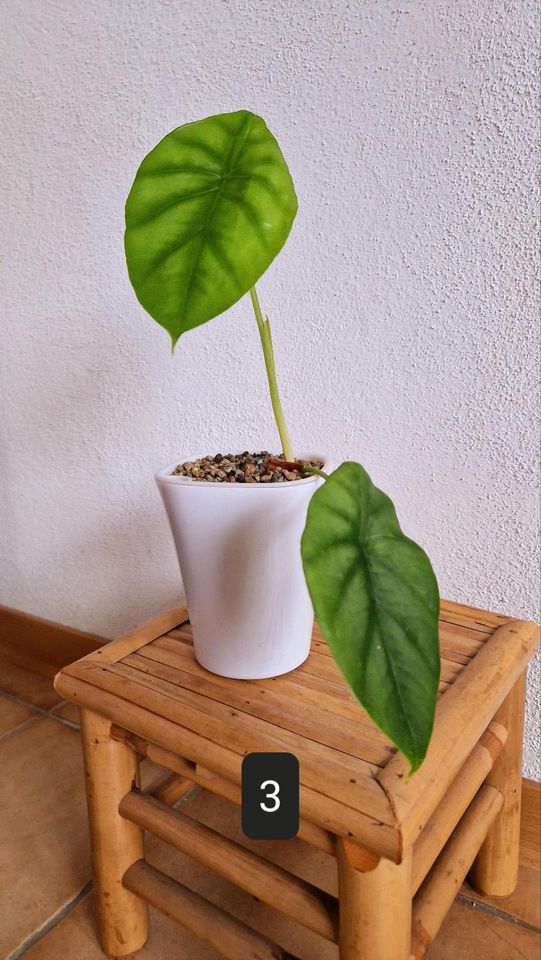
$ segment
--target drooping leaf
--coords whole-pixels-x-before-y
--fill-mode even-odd
[[[290,173],[276,140],[259,117],[245,110],[211,117],[181,126],[170,133],[145,157],[137,173],[126,204],[125,250],[130,279],[140,303],[157,322],[167,329],[175,345],[180,335],[220,314],[243,296],[265,271],[286,241],[297,210],[297,201]]]
[[[393,504],[386,494],[374,486],[367,473],[358,463],[347,462],[342,464],[316,492],[310,503],[302,544],[303,565],[316,616],[331,650],[351,690],[375,722],[407,758],[414,771],[423,761],[431,734],[440,673],[438,634],[439,595],[436,579],[427,555],[419,546],[402,533]]]

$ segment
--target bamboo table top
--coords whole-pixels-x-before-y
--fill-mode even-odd
[[[64,697],[104,715],[119,726],[238,785],[241,781],[241,761],[247,753],[262,751],[292,752],[299,759],[301,817],[333,833],[352,836],[379,854],[399,861],[405,846],[413,843],[525,666],[538,641],[537,625],[442,601],[440,622],[441,678],[436,723],[427,758],[415,776],[409,778],[407,764],[352,697],[318,629],[314,629],[312,651],[307,661],[291,673],[272,679],[251,681],[226,679],[207,672],[195,659],[187,610],[180,607],[105,646],[60,672],[55,686]]]

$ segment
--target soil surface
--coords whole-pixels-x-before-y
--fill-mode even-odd
[[[174,470],[172,475],[209,482],[230,483],[278,483],[298,480],[304,477],[301,469],[303,465],[321,467],[321,461],[298,461],[298,464],[280,464],[283,460],[283,455],[272,455],[267,451],[252,453],[246,451],[240,454],[218,454],[179,464]]]

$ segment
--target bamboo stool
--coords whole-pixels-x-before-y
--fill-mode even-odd
[[[300,668],[284,676],[266,681],[233,681],[210,674],[195,662],[186,607],[175,609],[94,652],[57,674],[56,691],[82,708],[81,724],[101,942],[105,954],[119,958],[140,949],[147,939],[147,903],[157,907],[230,960],[291,960],[290,955],[195,893],[149,865],[144,858],[145,829],[337,945],[341,960],[417,960],[425,955],[469,869],[477,891],[498,896],[510,895],[516,885],[518,865],[525,669],[539,637],[536,625],[443,601],[440,624],[442,674],[435,729],[426,761],[410,779],[407,765],[352,698],[319,632],[315,629],[311,656]],[[250,751],[292,752],[300,763],[300,838],[337,858],[338,898],[333,898],[170,806],[194,783],[240,804],[241,761]],[[164,783],[144,793],[138,789],[138,760],[145,755],[172,772]]]

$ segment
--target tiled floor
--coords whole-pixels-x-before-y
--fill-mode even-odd
[[[0,960],[65,960],[100,960],[103,956],[96,942],[89,849],[76,709],[71,704],[62,704],[47,680],[0,660],[0,752]],[[481,901],[467,885],[453,907],[427,957],[432,960],[540,960],[540,873],[523,865],[517,892],[509,900]],[[337,948],[303,929],[151,837],[146,849],[149,861],[264,932],[302,960],[337,960]],[[332,892],[336,889],[336,866],[331,858],[297,840],[278,845],[248,842],[240,832],[238,809],[227,801],[196,790],[180,801],[190,815],[285,865],[290,870]],[[219,960],[218,955],[192,938],[173,923],[152,910],[150,943],[137,955],[142,960]]]

